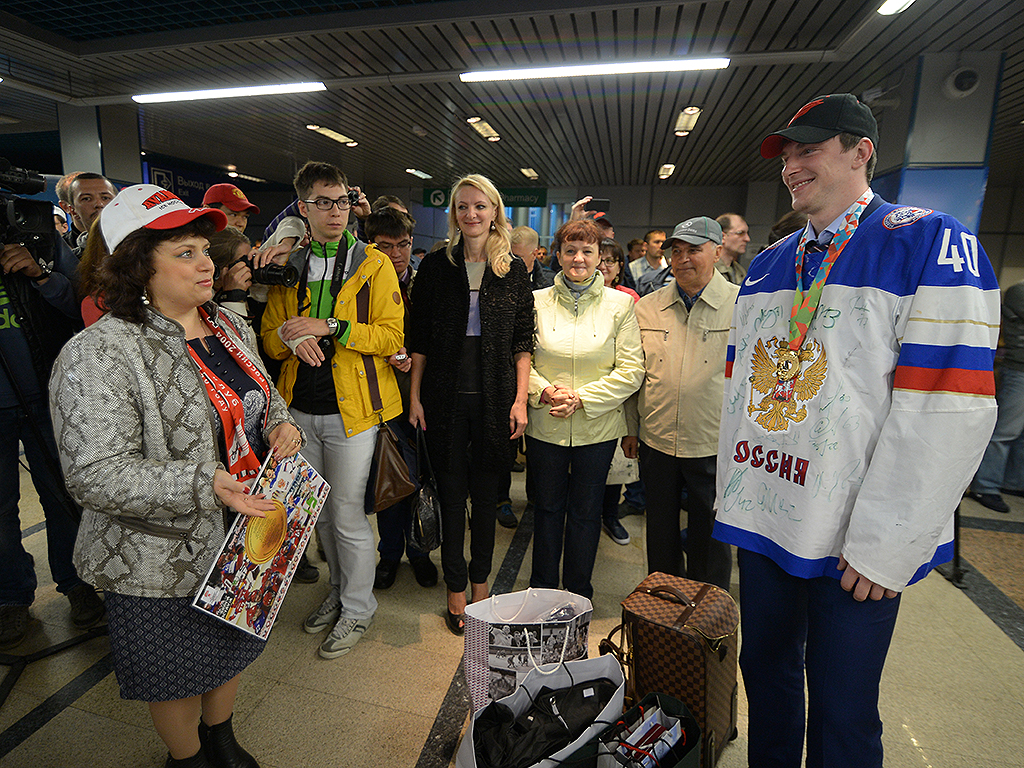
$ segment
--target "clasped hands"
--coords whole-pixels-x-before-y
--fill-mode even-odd
[[[294,347],[294,353],[304,362],[315,367],[319,366],[325,359],[324,353],[317,342],[318,338],[328,336],[330,332],[327,323],[326,319],[300,316],[294,316],[284,322],[280,328],[280,338],[286,342],[292,342],[299,338],[304,339]]]
[[[541,401],[552,406],[549,410],[550,415],[561,418],[567,418],[583,406],[582,399],[576,391],[568,387],[554,385],[550,385],[541,392]]]

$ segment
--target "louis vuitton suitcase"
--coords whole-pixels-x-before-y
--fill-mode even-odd
[[[726,744],[736,736],[737,708],[737,643],[738,609],[731,595],[717,586],[696,582],[659,572],[651,574],[622,602],[622,621],[600,645],[601,653],[614,652],[622,664],[627,677],[627,698],[632,696],[631,705],[653,692],[666,693],[683,701],[694,715],[703,735],[701,766],[713,768]],[[617,646],[612,638],[619,632],[624,636]]]

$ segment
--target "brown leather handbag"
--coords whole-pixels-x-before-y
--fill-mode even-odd
[[[417,491],[417,486],[410,478],[410,471],[396,436],[393,431],[383,418],[383,404],[374,359],[372,355],[363,354],[362,358],[372,406],[380,421],[377,434],[372,466],[377,467],[374,479],[374,513],[385,510]],[[356,295],[357,322],[369,323],[370,283],[365,283]]]

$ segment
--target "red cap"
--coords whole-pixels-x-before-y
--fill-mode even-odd
[[[261,212],[257,206],[249,202],[244,193],[235,185],[228,183],[220,183],[209,187],[204,196],[203,207],[221,203],[233,212],[250,211],[257,215]]]

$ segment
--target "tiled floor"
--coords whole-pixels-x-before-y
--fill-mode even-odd
[[[381,608],[363,641],[349,655],[330,662],[316,657],[318,637],[303,633],[299,622],[323,597],[325,586],[294,584],[263,655],[244,676],[234,720],[240,739],[265,768],[395,766],[448,766],[465,723],[466,702],[459,671],[462,643],[443,628],[444,586],[422,590],[405,565],[394,588],[377,594]],[[881,702],[887,765],[920,768],[1007,768],[1021,765],[1024,750],[1024,611],[1021,607],[1024,529],[1024,499],[1007,497],[1013,513],[995,516],[970,501],[964,501],[964,558],[971,564],[964,592],[936,573],[906,592],[883,681]],[[108,640],[100,637],[28,665],[0,710],[0,766],[7,768],[162,766],[166,751],[153,730],[144,704],[121,701],[110,665]],[[643,517],[625,518],[633,542],[620,547],[603,536],[598,558],[590,652],[618,621],[620,601],[645,574]],[[14,652],[28,654],[76,635],[68,620],[66,601],[54,591],[47,568],[42,518],[30,484],[23,482],[22,524],[41,582],[32,611],[36,620],[27,641]],[[525,588],[530,554],[526,536],[498,527],[494,578],[504,590]],[[739,738],[723,752],[722,768],[746,765],[745,703],[741,690]],[[517,512],[523,506],[522,475],[515,475],[513,489]]]

